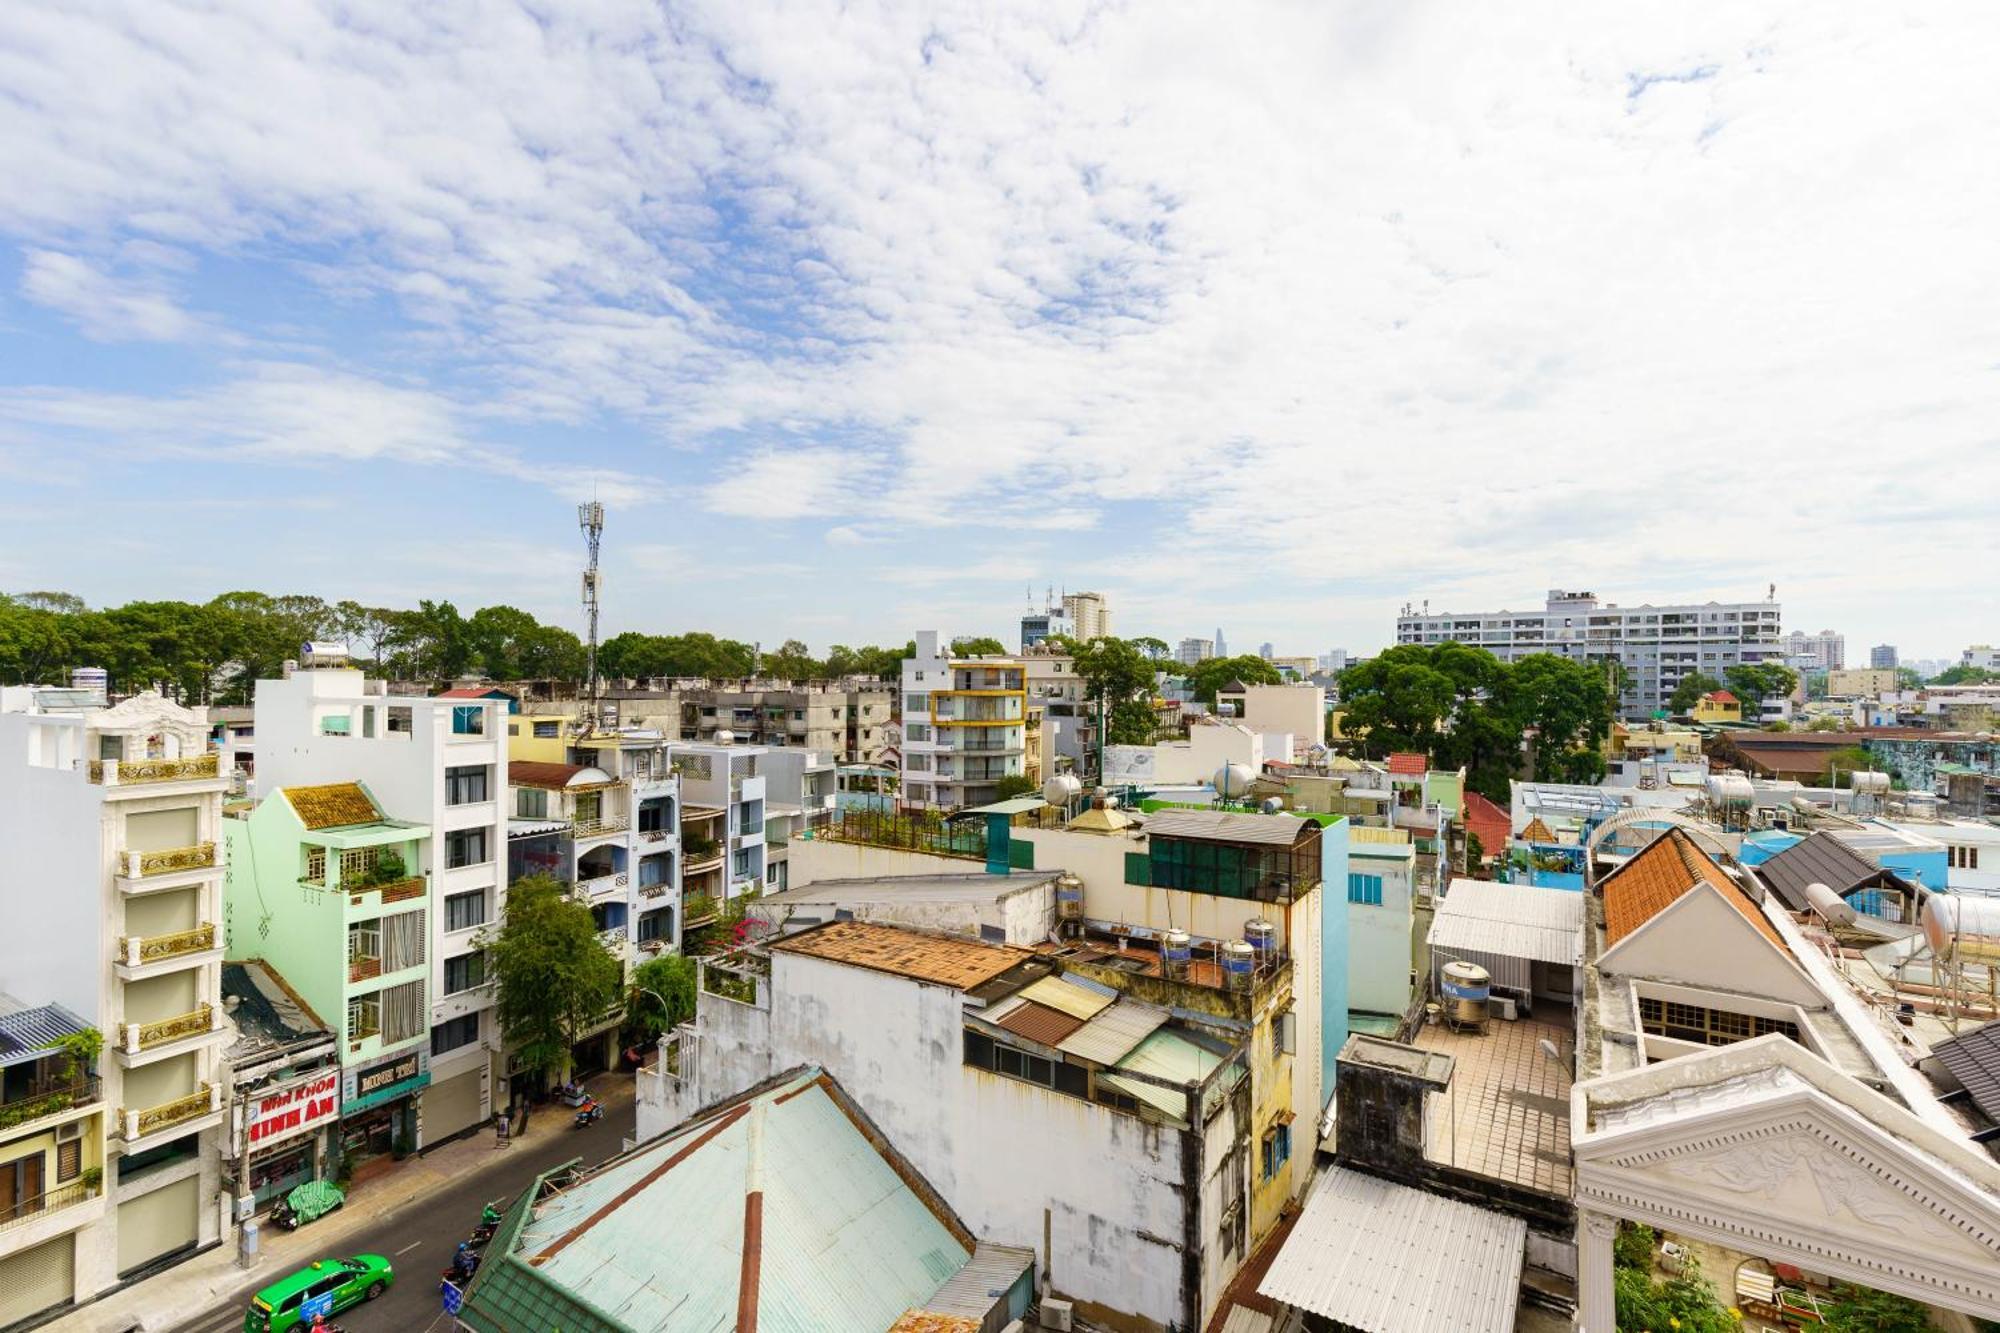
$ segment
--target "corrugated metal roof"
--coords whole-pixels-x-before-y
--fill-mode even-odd
[[[1002,815],[1009,816],[1026,813],[1041,809],[1048,803],[1040,796],[1024,796],[978,806],[965,808],[955,812],[954,817],[972,815]]]
[[[1164,1009],[1130,1000],[1114,1003],[1057,1045],[1064,1053],[1104,1065],[1114,1065],[1168,1021],[1169,1013]]]
[[[1036,1252],[1032,1249],[1004,1246],[982,1241],[977,1244],[971,1259],[922,1304],[922,1312],[981,1320],[1024,1275],[1031,1272],[1036,1261]]]
[[[1299,839],[1303,832],[1317,829],[1315,822],[1288,816],[1193,810],[1162,809],[1150,815],[1145,824],[1147,834],[1200,840],[1289,846]]]
[[[696,1121],[540,1204],[509,1259],[524,1260],[540,1280],[575,1293],[634,1333],[735,1327],[745,1267],[755,1272],[760,1327],[877,1333],[926,1300],[964,1267],[971,1253],[831,1096],[818,1071],[809,1069],[729,1110]],[[761,1191],[761,1237],[751,1265],[745,1265],[747,1195]]]
[[[52,1004],[31,1008],[23,1008],[0,1016],[0,1068],[25,1063],[48,1056],[53,1043],[89,1027],[88,1023],[62,1006]]]
[[[1096,1081],[1147,1104],[1165,1115],[1176,1124],[1186,1125],[1187,1096],[1184,1091],[1163,1088],[1149,1083],[1112,1074],[1100,1074]]]
[[[1433,949],[1480,952],[1573,966],[1582,962],[1582,936],[1585,918],[1585,895],[1575,891],[1456,878],[1440,901],[1427,939]]]
[[[1222,1056],[1171,1030],[1156,1030],[1118,1061],[1116,1067],[1166,1079],[1177,1084],[1202,1081],[1222,1063]]]
[[[1975,1104],[1991,1119],[2000,1122],[2000,1022],[1994,1022],[1935,1045],[1932,1051],[1964,1088]]]
[[[1007,1031],[1045,1046],[1055,1047],[1083,1026],[1084,1019],[1029,1000],[1023,1000],[1020,1004],[1012,1006],[1006,1014],[992,1017],[992,1021]]]
[[[1316,1182],[1299,1219],[1258,1288],[1261,1295],[1350,1327],[1375,1333],[1433,1333],[1437,1330],[1478,1330],[1482,1333],[1509,1333],[1515,1324],[1526,1229],[1522,1220],[1339,1167],[1332,1167]]]
[[[1092,1018],[1113,1004],[1112,998],[1093,989],[1082,987],[1066,977],[1050,976],[1035,982],[1020,993],[1022,998],[1052,1008],[1082,1021]]]
[[[1270,1333],[1275,1326],[1272,1316],[1240,1304],[1233,1304],[1221,1327],[1221,1333]]]
[[[769,947],[775,952],[811,956],[965,990],[998,976],[1031,956],[1024,950],[984,944],[961,938],[933,935],[892,925],[853,921],[835,921],[778,941]]]

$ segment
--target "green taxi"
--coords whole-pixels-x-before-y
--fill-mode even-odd
[[[345,1259],[324,1259],[258,1291],[244,1317],[244,1333],[284,1333],[295,1328],[309,1327],[313,1314],[323,1312],[329,1315],[379,1296],[394,1283],[394,1271],[387,1257],[364,1254]]]

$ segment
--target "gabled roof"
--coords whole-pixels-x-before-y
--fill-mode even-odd
[[[1931,1051],[1966,1091],[1974,1104],[1992,1120],[2000,1123],[2000,1022],[1990,1022],[1983,1026],[1935,1045]]]
[[[1491,800],[1476,792],[1468,790],[1464,797],[1466,805],[1465,822],[1469,831],[1477,835],[1486,853],[1490,855],[1503,850],[1511,834],[1511,815]]]
[[[1727,690],[1715,690],[1702,695],[1703,699],[1714,703],[1731,705],[1740,703],[1739,699]]]
[[[1886,887],[1907,890],[1911,887],[1896,874],[1868,861],[1839,839],[1826,832],[1815,832],[1755,868],[1758,876],[1792,912],[1806,911],[1811,906],[1805,892],[1807,884],[1823,883],[1842,897],[1867,888]]]
[[[382,819],[381,812],[360,784],[352,782],[281,788],[280,792],[306,829],[314,831],[375,823]]]
[[[1521,840],[1532,843],[1552,843],[1556,841],[1556,836],[1548,824],[1538,815],[1531,818],[1520,834]]]
[[[1747,920],[1782,950],[1784,946],[1781,936],[1737,882],[1680,828],[1670,828],[1604,879],[1600,884],[1605,910],[1605,945],[1613,946],[1676,902],[1698,883],[1708,883]]]
[[[496,698],[519,699],[515,693],[496,686],[481,686],[477,687],[457,687],[443,691],[435,697],[443,699],[483,699]]]
[[[826,1073],[805,1067],[760,1086],[558,1189],[536,1188],[525,1216],[512,1209],[467,1295],[462,1321],[480,1333],[559,1327],[576,1333],[667,1333],[674,1329],[787,1328],[880,1333],[911,1309],[924,1309],[974,1253],[972,1237],[912,1165],[892,1147]]]
[[[1428,771],[1429,765],[1427,757],[1421,754],[1410,752],[1394,752],[1389,755],[1386,762],[1387,771],[1392,774],[1415,776],[1422,776]]]

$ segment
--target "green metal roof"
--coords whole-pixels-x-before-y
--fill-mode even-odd
[[[669,1133],[537,1203],[518,1223],[511,1212],[495,1242],[506,1241],[505,1258],[482,1267],[460,1318],[479,1333],[658,1333],[665,1330],[724,1330],[737,1327],[739,1294],[746,1272],[755,1272],[760,1329],[879,1333],[963,1268],[972,1254],[957,1228],[917,1193],[815,1069],[807,1069]],[[761,1196],[761,1236],[746,1246],[746,1217],[751,1194]]]

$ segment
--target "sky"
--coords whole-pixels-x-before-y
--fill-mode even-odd
[[[1826,5],[1093,4],[337,3],[21,1],[0,34],[0,590],[64,588],[99,604],[254,588],[392,605],[505,602],[579,628],[577,500],[603,500],[606,632],[706,630],[768,644],[901,642],[918,626],[1010,637],[1033,587],[1103,592],[1120,633],[1272,641],[1283,654],[1380,647],[1406,600],[1448,610],[1536,607],[1549,587],[1591,588],[1610,600],[1754,600],[1775,582],[1787,628],[1844,630],[1851,660],[1883,640],[1918,658],[2000,638],[2000,257],[1998,7]]]

